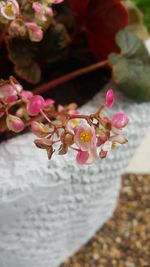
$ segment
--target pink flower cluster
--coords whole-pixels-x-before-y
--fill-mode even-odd
[[[11,37],[18,37],[24,38],[28,36],[31,41],[36,42],[40,42],[43,38],[43,33],[45,25],[46,22],[50,23],[54,15],[52,7],[52,4],[59,4],[63,2],[65,0],[50,0],[32,1],[26,0],[22,5],[22,2],[18,3],[18,1],[14,0],[8,0],[6,1],[1,1],[0,4],[0,22],[7,24],[8,22],[8,32]],[[31,12],[32,9],[32,14]]]
[[[110,118],[104,115],[104,110],[112,107],[114,103],[115,99],[114,93],[112,89],[108,90],[105,100],[105,103],[101,105],[95,114],[83,115],[78,113],[76,104],[72,103],[66,106],[59,106],[56,110],[54,99],[45,99],[39,95],[34,95],[29,91],[24,91],[21,85],[12,77],[7,81],[0,80],[0,131],[4,131],[6,128],[16,133],[23,131],[26,126],[31,125],[31,131],[38,137],[35,141],[35,145],[39,148],[47,150],[48,158],[50,159],[55,151],[60,155],[68,154],[66,153],[71,149],[76,155],[76,160],[79,165],[91,163],[96,160],[97,157],[101,158],[105,158],[110,150],[114,149],[117,144],[125,144],[127,140],[122,133],[122,129],[127,126],[129,119],[125,113],[121,112],[116,113]]]

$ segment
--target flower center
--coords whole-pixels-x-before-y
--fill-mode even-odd
[[[5,8],[5,13],[9,16],[13,16],[14,15],[14,11],[12,5],[13,4],[7,4]]]
[[[81,132],[80,136],[80,140],[83,142],[89,142],[90,141],[92,136],[90,132],[86,130],[85,130]]]

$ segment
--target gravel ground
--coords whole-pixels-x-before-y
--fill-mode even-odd
[[[115,212],[112,218],[106,223],[102,229],[98,231],[91,241],[86,245],[80,249],[80,251],[59,267],[150,267],[150,175],[146,176],[138,175],[124,175],[122,183],[122,187],[119,201]]]

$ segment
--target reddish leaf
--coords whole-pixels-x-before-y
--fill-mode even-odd
[[[119,0],[79,0],[67,0],[74,13],[77,14],[76,16],[80,23],[82,22],[84,25],[87,33],[87,37],[89,42],[90,47],[94,54],[99,60],[106,59],[109,53],[114,52],[118,50],[115,41],[115,36],[117,32],[128,24],[128,14],[126,10]]]
[[[90,1],[90,0],[66,0],[66,1],[69,5],[73,11],[75,15],[75,16],[78,20],[79,22],[83,24],[85,21],[86,10],[88,5]]]

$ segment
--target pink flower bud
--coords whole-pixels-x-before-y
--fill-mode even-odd
[[[108,139],[109,138],[107,133],[104,133],[103,135],[97,138],[97,147],[98,147],[105,143]]]
[[[37,2],[33,2],[32,6],[35,12],[39,14],[44,14],[43,6],[39,3]]]
[[[65,110],[64,106],[60,105],[58,105],[58,112],[63,112]]]
[[[29,91],[24,91],[24,89],[21,93],[21,96],[25,99],[31,99],[33,97],[33,93]]]
[[[107,92],[105,102],[105,104],[107,108],[111,108],[113,106],[114,102],[115,99],[113,90],[111,89],[110,88]]]
[[[44,124],[34,121],[31,123],[31,129],[32,133],[38,136],[39,137],[44,137],[48,134],[48,130],[46,126]]]
[[[54,0],[54,4],[59,4],[63,2],[65,0]]]
[[[22,107],[18,108],[18,110],[16,112],[16,116],[20,118],[23,118],[25,114],[25,109]]]
[[[31,41],[38,42],[42,40],[43,36],[43,32],[41,27],[35,23],[33,22],[28,22],[25,24],[28,30],[29,36]]]
[[[2,98],[5,102],[10,103],[14,101],[18,98],[17,95],[17,93],[13,86],[9,84],[5,84],[1,86],[0,89],[0,98]]]
[[[27,111],[30,116],[35,116],[39,114],[40,110],[42,110],[44,108],[45,104],[45,102],[42,96],[38,95],[36,95],[32,97],[29,102],[27,106]]]
[[[49,98],[45,100],[45,107],[47,107],[55,104],[55,101],[53,99]]]
[[[76,158],[77,163],[80,165],[86,164],[87,161],[89,157],[89,153],[86,151],[79,151]]]
[[[112,126],[119,129],[124,127],[128,124],[129,120],[128,116],[124,113],[122,112],[118,112],[114,114],[112,118]]]
[[[18,133],[22,131],[23,131],[24,127],[25,126],[23,121],[19,118],[13,115],[8,115],[6,121],[8,129],[16,133]]]

